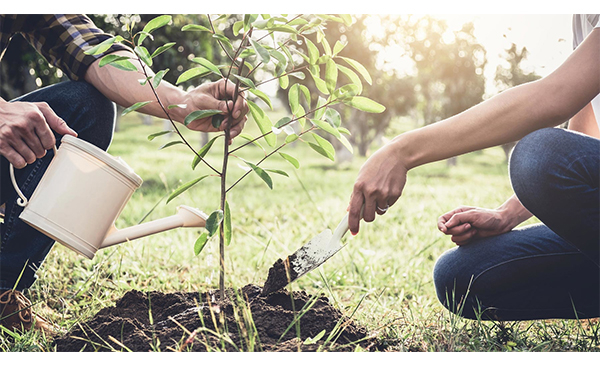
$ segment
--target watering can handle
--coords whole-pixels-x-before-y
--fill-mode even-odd
[[[22,207],[26,207],[28,203],[28,199],[27,199],[19,188],[17,183],[16,180],[14,172],[14,166],[10,163],[9,169],[11,181],[15,190],[19,196],[17,200],[17,204]],[[56,155],[57,151],[56,146],[53,146],[54,156]]]

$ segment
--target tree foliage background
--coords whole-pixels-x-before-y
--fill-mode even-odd
[[[355,59],[367,68],[372,76],[372,83],[362,91],[364,95],[386,106],[386,112],[379,114],[369,114],[349,108],[338,108],[352,135],[350,141],[355,147],[355,152],[365,157],[395,121],[407,116],[417,126],[433,123],[461,112],[482,101],[485,91],[485,79],[483,71],[487,61],[485,48],[475,37],[473,24],[467,22],[460,30],[451,31],[445,21],[429,16],[390,15],[380,17],[380,31],[375,34],[369,30],[370,15],[353,15],[354,21],[350,28],[340,23],[331,23],[326,30],[327,36],[342,41],[352,39],[339,55]],[[13,38],[0,66],[0,96],[9,100],[40,87],[67,80],[61,71],[47,64],[23,38],[18,35]],[[200,15],[173,15],[173,26],[165,27],[153,33],[157,45],[170,41],[178,43],[157,60],[156,69],[170,68],[164,79],[174,84],[182,70],[190,68],[194,57],[201,56],[216,63],[222,63],[224,55],[206,32],[180,32],[182,26],[189,23],[203,24]],[[513,45],[504,55],[509,67],[497,67],[496,81],[500,89],[514,86],[537,79],[538,75],[521,70],[521,61],[527,57],[527,50]],[[96,25],[108,33],[116,34],[124,32],[126,22],[134,21],[142,26],[156,15],[141,14],[99,14],[90,16]],[[388,47],[399,46],[404,51],[402,57],[411,61],[411,65],[402,70],[392,67],[393,61],[382,57]],[[223,31],[230,32],[232,26],[243,15],[230,15]],[[282,100],[282,105],[287,106],[287,92],[278,92],[277,96]],[[195,80],[179,85],[185,88],[196,85],[199,81]],[[292,78],[292,82],[311,83],[300,80]]]

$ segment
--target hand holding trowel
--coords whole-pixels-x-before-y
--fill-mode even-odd
[[[262,295],[265,296],[281,289],[298,278],[321,265],[328,259],[344,247],[341,242],[342,238],[349,229],[348,218],[348,214],[346,214],[333,233],[327,229],[311,239],[307,244],[303,246],[294,253],[283,260],[279,259],[269,270],[268,276],[263,288]]]

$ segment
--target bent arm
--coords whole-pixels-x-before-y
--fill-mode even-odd
[[[393,141],[397,146],[399,157],[404,159],[408,169],[435,161],[517,140],[538,129],[556,126],[574,116],[600,92],[600,29],[595,29],[564,63],[550,75],[540,80],[512,88],[462,113],[437,123],[398,136]]]

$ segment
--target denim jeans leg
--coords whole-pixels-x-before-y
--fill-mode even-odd
[[[0,289],[16,288],[22,290],[31,286],[35,280],[35,275],[54,243],[52,239],[34,229],[18,218],[23,208],[16,204],[17,196],[8,175],[8,161],[2,156],[1,161],[2,190],[1,197],[6,204],[5,219],[0,232],[1,241],[0,250]],[[45,102],[73,129],[77,132],[79,137],[105,150],[107,149],[112,139],[115,116],[115,105],[88,83],[68,81],[40,89],[14,100],[25,102]],[[15,171],[16,180],[25,196],[30,197],[53,157],[53,152],[49,150],[45,157],[22,169]],[[54,133],[59,146],[61,136]]]
[[[525,137],[515,146],[510,163],[510,176],[514,191],[523,205],[553,231],[583,252],[598,266],[600,261],[600,199],[599,190],[600,168],[600,140],[578,133],[556,128],[547,128],[532,133]]]
[[[439,300],[450,310],[468,318],[511,320],[554,318],[584,318],[600,316],[600,268],[598,264],[600,241],[598,230],[600,202],[598,190],[600,155],[600,140],[561,129],[552,128],[536,131],[522,139],[514,149],[510,162],[510,178],[517,197],[543,224],[517,229],[502,235],[487,238],[450,250],[440,257],[434,269],[434,279]]]
[[[513,230],[504,234],[479,240],[464,246],[456,247],[444,253],[437,261],[434,270],[434,279],[437,295],[442,304],[454,313],[470,319],[495,320],[526,320],[556,318],[588,318],[600,316],[600,272],[597,266],[575,247],[563,239],[543,224],[536,224]]]

